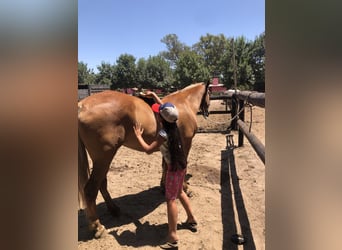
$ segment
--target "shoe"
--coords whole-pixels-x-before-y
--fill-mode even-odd
[[[160,244],[160,248],[165,249],[178,249],[178,242],[176,241],[172,243],[170,242],[166,242],[165,244],[161,245]]]
[[[181,228],[183,229],[187,229],[193,232],[197,232],[197,223],[195,222],[184,222],[181,224]]]

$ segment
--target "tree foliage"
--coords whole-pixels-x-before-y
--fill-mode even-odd
[[[168,34],[161,39],[161,42],[165,44],[167,49],[167,51],[163,51],[159,54],[164,58],[169,61],[171,66],[174,67],[179,59],[181,54],[185,51],[191,50],[190,49],[190,47],[189,47],[183,43],[180,42],[177,35],[175,34]]]
[[[179,89],[196,82],[206,81],[210,78],[208,69],[205,67],[203,58],[194,51],[186,51],[181,54],[179,59],[177,62],[175,72],[175,77],[176,81],[175,86]]]
[[[255,85],[254,89],[258,91],[265,91],[265,33],[262,33],[254,40],[251,53],[250,60],[249,62],[252,68],[255,79]]]
[[[114,89],[135,87],[152,89],[161,88],[168,90],[172,88],[182,88],[194,82],[205,81],[215,76],[219,78],[221,83],[228,88],[234,87],[234,76],[236,76],[237,88],[241,89],[263,91],[265,90],[265,31],[252,41],[248,41],[245,37],[241,36],[236,38],[230,37],[226,38],[223,34],[216,35],[208,34],[200,37],[199,41],[191,46],[181,42],[176,34],[169,34],[163,37],[160,41],[166,45],[166,51],[161,51],[158,55],[145,58],[136,59],[133,55],[125,54],[121,54],[114,65],[103,62],[97,68],[99,73],[95,74],[84,62],[78,62],[78,82],[89,84],[108,84]]]
[[[97,68],[99,72],[96,76],[96,83],[98,84],[111,85],[114,80],[113,72],[114,72],[112,65],[110,63],[102,62],[100,66],[97,67]]]
[[[125,54],[123,54],[117,59],[116,63],[117,63],[114,68],[114,76],[115,82],[114,82],[112,87],[115,88],[130,88],[135,87],[137,79],[137,72],[135,63],[136,59],[133,55]]]
[[[149,57],[148,61],[147,59],[146,69],[147,79],[148,77],[147,85],[144,85],[148,88],[160,88],[167,87],[171,84],[172,78],[172,72],[170,66],[170,65],[163,57],[159,56],[152,56],[154,57]]]
[[[254,84],[255,80],[251,65],[249,63],[251,51],[252,47],[251,48],[251,43],[246,41],[247,40],[243,37],[238,37],[235,41],[234,43],[236,63],[237,68],[236,69],[237,81],[242,89],[251,89]]]
[[[137,84],[139,88],[146,88],[151,89],[160,88],[169,89],[173,82],[173,74],[169,62],[165,60],[162,56],[158,55],[159,56],[151,56],[146,60],[143,58],[139,59],[137,63]]]
[[[228,41],[223,34],[216,36],[209,34],[205,36],[201,36],[199,42],[193,45],[194,51],[203,58],[205,66],[208,70],[208,71],[214,75],[216,75],[223,71],[223,59],[222,55],[224,55],[229,48]]]
[[[81,61],[82,62],[78,62],[78,84],[94,84],[96,76],[92,70],[88,68],[87,64]]]

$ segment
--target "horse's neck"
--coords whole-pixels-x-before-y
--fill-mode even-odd
[[[199,110],[203,95],[204,95],[204,91],[201,86],[197,86],[193,89],[190,89],[183,92],[188,100],[192,110],[196,114],[198,111]]]

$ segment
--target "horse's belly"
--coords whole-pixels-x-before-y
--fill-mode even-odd
[[[126,135],[126,137],[122,145],[135,150],[142,151],[144,151],[143,150],[140,144],[135,135],[135,134],[131,133],[133,134]],[[155,133],[149,134],[144,133],[143,136],[143,138],[147,144],[151,144],[155,139]]]

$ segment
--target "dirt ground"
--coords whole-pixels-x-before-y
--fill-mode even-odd
[[[243,147],[236,147],[238,143],[238,131],[231,131],[235,147],[227,147],[226,133],[197,133],[193,141],[192,148],[190,152],[187,176],[192,195],[190,201],[199,224],[197,233],[193,233],[188,230],[178,230],[179,242],[179,249],[197,250],[238,249],[250,250],[254,249],[265,250],[265,166],[259,158],[245,136]],[[163,196],[159,189],[159,185],[161,174],[161,153],[157,152],[150,155],[121,147],[113,161],[108,176],[108,188],[114,200],[120,207],[122,212],[120,217],[115,218],[111,216],[107,210],[101,195],[97,199],[97,210],[101,221],[109,233],[105,237],[98,239],[93,239],[87,228],[84,212],[78,210],[78,249],[159,249],[159,244],[163,244],[167,231],[167,221],[166,204]],[[202,116],[198,116],[198,122],[200,129],[225,130],[230,124],[230,114],[213,114],[205,121]],[[253,105],[251,131],[265,146],[265,109]],[[231,240],[231,236],[237,233],[242,234],[247,242],[243,245],[236,245]],[[224,110],[226,106],[219,100],[212,100],[210,110]],[[178,224],[186,219],[186,214],[178,200],[179,215]],[[249,126],[251,118],[249,107],[245,113],[245,122]]]

